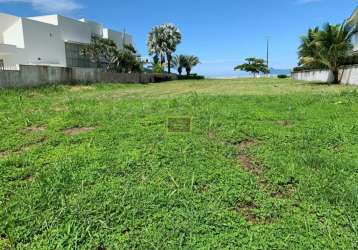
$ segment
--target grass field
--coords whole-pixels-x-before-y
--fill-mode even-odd
[[[0,90],[0,248],[35,249],[219,249],[227,248],[258,249],[358,249],[358,88],[299,83],[291,80],[265,79],[241,79],[237,80],[211,80],[174,82],[149,85],[103,84],[87,86],[59,86],[14,90]],[[168,133],[166,124],[169,117],[192,117],[192,131],[188,133]]]

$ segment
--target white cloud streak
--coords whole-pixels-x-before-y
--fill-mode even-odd
[[[0,0],[0,3],[20,3],[31,4],[31,5],[34,9],[44,13],[59,12],[69,12],[82,8],[82,4],[81,6],[76,0]]]
[[[321,2],[321,0],[296,0],[296,4],[303,5],[312,3]]]

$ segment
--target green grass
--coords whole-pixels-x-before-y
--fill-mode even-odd
[[[59,86],[0,91],[0,248],[31,249],[221,249],[225,248],[262,249],[358,249],[358,93],[354,87],[299,83],[291,80],[265,79],[242,79],[238,80],[211,80],[174,82],[149,85],[103,84],[88,86]],[[188,133],[168,133],[166,127],[167,117],[192,117],[192,131]]]

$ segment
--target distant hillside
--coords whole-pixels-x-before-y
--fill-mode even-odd
[[[278,69],[270,68],[270,74],[275,75],[290,75],[291,73],[291,69]]]

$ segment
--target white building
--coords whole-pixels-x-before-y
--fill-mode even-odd
[[[353,25],[355,25],[358,30],[358,8],[356,8],[352,15],[349,19],[348,22]],[[357,53],[358,53],[358,33],[355,37],[354,42],[354,52]]]
[[[123,32],[119,32],[103,27],[101,24],[83,19],[77,20],[58,15],[53,15],[24,18],[0,13],[0,67],[4,68],[12,68],[16,67],[20,64],[31,65],[47,65],[65,67],[90,67],[94,65],[86,58],[80,55],[80,50],[83,45],[90,43],[92,35],[95,35],[104,38],[112,39],[120,49],[123,45],[123,40],[127,44],[132,43],[132,36]]]

